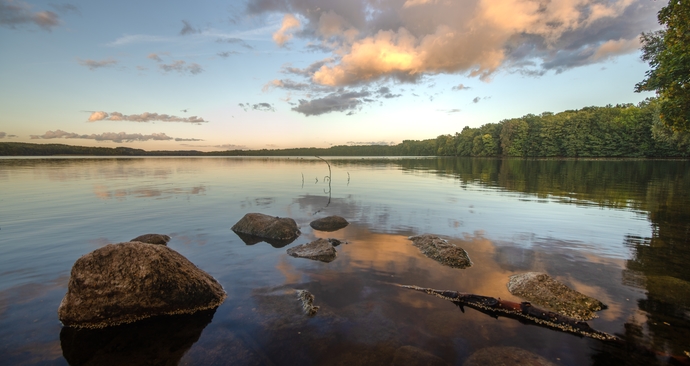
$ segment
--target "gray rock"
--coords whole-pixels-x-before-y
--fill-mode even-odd
[[[335,231],[341,229],[349,225],[348,221],[342,217],[338,216],[329,216],[323,218],[312,221],[310,225],[313,229],[321,231],[328,231],[326,232]]]
[[[441,358],[416,347],[407,345],[399,348],[395,351],[394,358],[391,364],[393,366],[447,366],[449,364]]]
[[[540,356],[520,348],[514,347],[485,347],[474,353],[464,362],[463,366],[555,366],[555,364]]]
[[[605,309],[607,306],[600,301],[580,293],[555,280],[545,273],[531,272],[511,276],[507,286],[510,293],[563,315],[583,321],[597,317],[594,312],[600,310]]]
[[[283,218],[275,217],[258,213],[248,213],[231,228],[234,232],[258,237],[282,241],[290,241],[296,239],[301,233],[295,221],[290,218]]]
[[[450,267],[464,269],[472,266],[472,263],[466,251],[465,250],[450,243],[446,240],[434,235],[428,235],[414,236],[408,238],[413,241],[413,245],[418,248],[424,255],[441,263],[442,264]]]
[[[287,254],[288,254],[294,257],[305,258],[326,262],[330,262],[335,260],[337,254],[333,245],[331,244],[330,239],[325,239],[321,238],[309,243],[300,245],[287,249]]]
[[[145,234],[130,240],[130,242],[141,242],[150,244],[165,245],[171,240],[170,236],[161,234]]]
[[[107,245],[83,256],[76,261],[72,269],[67,292],[58,309],[59,320],[66,326],[85,328],[100,328],[127,323],[159,315],[170,314],[191,314],[201,310],[212,309],[220,305],[227,296],[221,285],[211,276],[198,268],[179,253],[163,245],[152,245],[140,242],[126,242]]]

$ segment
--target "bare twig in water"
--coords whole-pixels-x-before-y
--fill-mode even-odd
[[[301,173],[302,177],[302,188],[304,188],[304,175],[305,174]]]
[[[347,186],[349,186],[350,180],[350,175],[348,171],[347,173],[348,177],[347,182]]]
[[[324,159],[318,156],[314,156],[317,158],[325,162],[326,162],[327,165],[329,169],[329,175],[325,176],[323,180],[328,183],[328,190],[324,189],[324,193],[328,194],[328,201],[326,205],[324,208],[329,206],[331,201],[331,182],[332,172],[330,164]],[[323,208],[318,210],[314,213],[315,214],[323,210]]]

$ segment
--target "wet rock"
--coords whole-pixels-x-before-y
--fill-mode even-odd
[[[165,245],[171,240],[170,236],[161,234],[145,234],[130,240],[130,242],[141,242],[150,244]]]
[[[555,364],[540,356],[520,348],[514,347],[486,347],[474,353],[464,362],[463,366],[550,366],[555,366]]]
[[[295,221],[290,218],[283,218],[275,217],[258,213],[248,213],[231,228],[234,232],[261,238],[280,241],[291,241],[297,238],[301,233]]]
[[[297,290],[297,297],[302,304],[302,308],[305,314],[311,316],[315,315],[319,309],[319,306],[313,306],[314,297],[309,291],[303,290]]]
[[[535,272],[529,272],[511,276],[507,286],[510,293],[525,299],[531,302],[563,315],[579,320],[585,321],[597,317],[595,312],[606,308],[606,305],[600,301],[580,293],[553,279],[548,274]]]
[[[189,314],[153,317],[134,323],[99,329],[82,329],[70,327],[63,327],[60,333],[60,339],[63,355],[71,366],[83,365],[105,366],[112,365],[177,365],[185,353],[200,337],[204,329],[212,320],[215,309]]]
[[[338,230],[343,228],[349,225],[348,221],[342,217],[333,215],[335,216],[330,216],[315,220],[310,223],[310,225],[313,229],[321,231],[325,231],[329,232]]]
[[[444,366],[449,365],[447,362],[440,358],[417,347],[407,345],[399,348],[395,352],[394,358],[391,364],[393,366]]]
[[[418,248],[424,255],[441,263],[442,264],[450,267],[463,269],[471,267],[472,263],[466,251],[465,250],[450,243],[446,240],[434,235],[428,235],[414,236],[408,238],[413,241],[413,245]]]
[[[305,258],[326,262],[330,262],[335,260],[337,253],[331,241],[332,239],[327,239],[321,238],[309,243],[296,246],[288,249],[286,253],[294,257]]]
[[[85,328],[100,328],[133,322],[158,315],[191,314],[198,311],[216,308],[224,301],[227,295],[220,284],[211,276],[198,268],[179,253],[163,245],[152,245],[140,242],[126,242],[117,244],[110,244],[85,255],[78,259],[73,266],[67,292],[58,309],[59,320],[66,326]]]

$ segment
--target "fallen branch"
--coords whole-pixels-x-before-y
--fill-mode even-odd
[[[496,318],[502,316],[537,325],[599,340],[624,348],[629,352],[638,352],[645,355],[666,357],[672,364],[685,365],[690,365],[690,357],[671,355],[651,350],[643,346],[630,344],[617,336],[593,329],[586,322],[578,320],[534,306],[527,302],[518,303],[497,298],[446,290],[439,290],[411,285],[394,284],[400,287],[426,293],[454,303],[464,312],[464,305]]]
[[[535,324],[601,340],[619,340],[619,338],[613,335],[593,329],[585,322],[568,317],[543,309],[533,306],[528,302],[518,303],[480,295],[460,293],[455,291],[445,290],[438,290],[406,285],[398,285],[401,287],[427,293],[452,302],[459,306],[464,313],[463,306],[467,306],[488,314],[494,317],[503,316],[529,321]]]

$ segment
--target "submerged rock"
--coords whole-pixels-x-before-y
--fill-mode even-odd
[[[349,225],[348,221],[342,217],[333,215],[335,216],[330,216],[315,220],[310,223],[310,225],[313,229],[321,231],[328,231],[326,232],[335,231],[341,229]]]
[[[335,260],[337,253],[331,241],[336,239],[327,239],[321,238],[309,243],[296,246],[288,249],[286,253],[294,257],[305,258],[326,262],[330,262]]]
[[[393,366],[447,366],[449,364],[441,358],[414,346],[407,345],[399,348],[395,351],[394,358],[391,364]]]
[[[520,348],[514,347],[485,347],[474,353],[464,362],[463,366],[549,366],[555,366],[555,364],[540,356]]]
[[[464,269],[472,266],[472,263],[466,251],[465,250],[450,243],[446,240],[434,235],[428,235],[412,236],[408,238],[413,241],[413,245],[418,248],[424,255],[441,263],[442,264],[450,267]]]
[[[171,240],[170,236],[161,234],[145,234],[130,240],[130,242],[141,242],[150,244],[165,245]]]
[[[510,293],[523,298],[535,304],[545,307],[558,313],[575,319],[584,321],[597,317],[594,312],[607,308],[606,305],[600,301],[580,293],[553,279],[548,274],[535,272],[530,272],[511,276],[507,286]]]
[[[290,218],[283,218],[275,217],[258,213],[248,213],[231,228],[234,232],[256,237],[281,241],[291,241],[297,238],[301,233],[295,221]]]
[[[227,295],[220,284],[211,276],[197,267],[179,253],[163,245],[152,245],[140,242],[127,242],[116,244],[110,244],[85,255],[78,259],[72,268],[68,290],[58,309],[59,320],[66,326],[85,328],[100,328],[134,322],[142,319],[165,314],[191,314],[198,311],[216,308],[224,301]]]
[[[309,291],[303,290],[297,290],[297,297],[302,304],[302,308],[305,314],[312,316],[316,314],[320,307],[313,305],[314,297]]]

